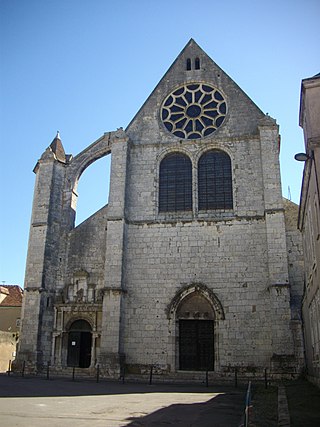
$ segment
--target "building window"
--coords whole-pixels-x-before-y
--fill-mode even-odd
[[[223,123],[227,114],[227,105],[223,94],[216,88],[208,84],[202,83],[192,83],[182,86],[174,90],[165,98],[161,108],[161,118],[164,126],[169,132],[180,139],[198,139],[207,137],[216,131]]]
[[[194,69],[196,70],[200,70],[200,61],[199,57],[196,57],[194,60]],[[186,63],[186,70],[189,71],[192,69],[192,62],[190,58],[187,58]]]
[[[230,157],[224,152],[215,150],[204,153],[201,157],[198,164],[198,196],[199,210],[206,210],[219,209],[224,210],[233,208],[232,177]]]
[[[192,167],[191,160],[185,155],[181,153],[173,153],[166,156],[160,163],[159,182],[159,212],[182,211],[192,210]]]

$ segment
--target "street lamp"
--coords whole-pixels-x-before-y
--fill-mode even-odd
[[[303,153],[297,153],[296,155],[295,153],[294,159],[298,161],[303,162],[308,161],[306,160],[311,159],[311,156],[307,155],[309,154]]]

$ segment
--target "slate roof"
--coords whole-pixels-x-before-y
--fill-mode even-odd
[[[18,307],[22,306],[22,302],[23,292],[22,288],[18,285],[1,285],[0,288],[2,294],[6,294],[7,295],[2,301],[0,304],[0,307]]]

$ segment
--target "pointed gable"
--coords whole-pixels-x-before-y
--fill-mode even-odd
[[[258,121],[265,115],[225,72],[203,51],[192,38],[184,48],[126,129],[127,134],[135,142],[150,142],[150,140],[162,142],[179,138],[193,139],[193,133],[188,131],[193,125],[194,129],[198,122],[199,108],[203,108],[204,104],[194,99],[196,90],[192,91],[187,105],[182,105],[183,109],[182,116],[188,107],[192,107],[187,112],[187,119],[192,118],[184,137],[178,132],[174,135],[170,130],[170,125],[164,124],[163,106],[167,99],[171,102],[170,95],[180,88],[184,88],[188,85],[196,84],[205,85],[212,88],[212,93],[216,91],[218,97],[223,97],[225,104],[222,108],[222,112],[218,111],[220,116],[224,115],[223,122],[217,125],[214,132],[202,130],[201,136],[196,138],[208,138],[232,136],[251,135],[257,133]],[[203,126],[211,126],[210,120],[210,114],[214,117],[217,113],[211,112],[207,118],[200,117],[202,125],[198,124],[199,129]],[[206,102],[211,103],[209,98]]]

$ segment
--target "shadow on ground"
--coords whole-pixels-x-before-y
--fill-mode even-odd
[[[159,383],[151,385],[144,383],[123,382],[102,379],[98,382],[91,380],[82,379],[74,380],[67,378],[58,377],[47,380],[45,378],[32,376],[19,376],[0,374],[0,397],[27,397],[82,396],[94,395],[117,394],[173,392],[186,393],[194,392],[197,393],[229,393],[239,390],[241,394],[245,388],[236,389],[229,385],[221,385],[206,387],[205,385],[187,384],[165,384]]]
[[[286,393],[288,402],[290,417],[291,427],[316,427],[320,426],[320,389],[306,380],[299,380],[285,383]]]
[[[24,427],[29,424],[35,427],[55,427],[60,424],[65,427],[82,426],[98,427],[104,425],[111,427],[152,427],[170,426],[183,427],[238,427],[242,418],[244,408],[245,388],[235,388],[228,386],[205,387],[205,384],[197,386],[193,385],[159,384],[151,385],[145,384],[113,382],[104,380],[98,383],[93,381],[73,381],[69,379],[53,379],[49,380],[33,377],[23,377],[0,375],[0,416],[5,425],[14,425],[18,427]]]
[[[186,427],[190,426],[197,427],[238,427],[242,418],[243,404],[243,396],[238,393],[230,393],[226,395],[219,395],[206,402],[190,404],[174,404],[156,411],[148,415],[137,417],[132,417],[126,420],[131,421],[126,427],[165,426],[169,426]]]

